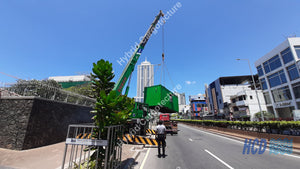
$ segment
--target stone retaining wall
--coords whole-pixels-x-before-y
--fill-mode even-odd
[[[70,124],[87,123],[92,123],[90,111],[93,109],[89,107],[49,100],[37,97],[17,97],[13,98],[9,97],[0,99],[0,147],[4,148],[20,150],[28,149],[43,146],[60,142],[65,140],[69,123]]]

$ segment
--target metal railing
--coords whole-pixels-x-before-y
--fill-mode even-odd
[[[93,168],[97,169],[100,168],[109,169],[120,168],[121,164],[122,145],[120,139],[123,133],[123,128],[121,125],[111,126],[105,127],[105,131],[106,139],[100,138],[101,133],[95,131],[98,127],[92,124],[83,124],[79,125],[69,125],[66,141],[66,144],[64,154],[63,161],[61,169],[71,169]]]

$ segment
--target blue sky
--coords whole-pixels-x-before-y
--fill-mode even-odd
[[[159,10],[168,11],[179,1],[182,5],[167,21],[165,25],[165,62],[171,77],[173,84],[166,72],[165,85],[169,90],[179,84],[183,87],[179,92],[185,92],[186,96],[200,93],[204,93],[204,83],[208,84],[221,76],[234,76],[250,74],[247,62],[243,61],[237,62],[235,58],[246,58],[250,60],[252,68],[256,74],[254,62],[285,40],[287,36],[300,35],[299,9],[300,1],[294,0],[279,1],[275,0],[210,0],[204,1],[164,0],[141,1],[135,0],[112,0],[108,1],[98,0],[81,1],[77,0],[50,0],[46,1],[34,0],[0,0],[0,71],[24,79],[44,79],[50,76],[75,75],[79,72],[91,72],[92,63],[103,58],[112,62],[116,75],[115,82],[126,65],[120,66],[117,61],[128,51],[135,42],[139,42],[139,37],[143,36]],[[162,44],[161,28],[159,32],[151,37],[143,52],[138,64],[146,58],[155,65],[161,62]],[[136,95],[136,70],[132,78],[129,95],[132,97]],[[0,74],[0,84],[15,81],[13,78]],[[159,84],[161,71],[156,69],[155,84]]]

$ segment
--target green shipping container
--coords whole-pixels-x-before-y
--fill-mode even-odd
[[[71,81],[69,82],[59,82],[57,83],[61,84],[63,89],[64,89],[75,86],[82,85],[88,83],[90,83],[90,81],[77,81],[73,82]]]
[[[145,87],[144,92],[144,102],[149,105],[150,108],[154,109],[159,112],[166,113],[171,113],[178,112],[178,97],[173,93],[163,86],[161,85],[157,85],[155,86]]]

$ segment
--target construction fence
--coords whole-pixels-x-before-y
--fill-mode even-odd
[[[119,125],[105,127],[105,131],[106,138],[100,138],[101,132],[95,132],[98,127],[92,124],[85,124],[83,125],[69,125],[66,141],[66,143],[63,161],[61,169],[85,169],[89,168],[96,169],[109,169],[120,168],[121,164],[122,144],[120,139],[123,133],[123,126]]]
[[[35,96],[47,99],[58,101],[86,106],[93,107],[96,101],[96,100],[92,98],[85,96],[72,92],[67,91],[57,87],[58,86],[51,85],[51,83],[48,84],[44,82],[44,83],[40,81],[25,81],[20,82],[7,84],[3,83],[0,87],[0,98],[3,97],[9,97],[30,96]]]

